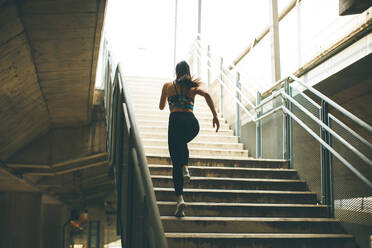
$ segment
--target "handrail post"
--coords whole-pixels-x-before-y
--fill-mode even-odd
[[[331,153],[325,147],[321,145],[321,184],[322,204],[328,205],[329,212],[329,216],[332,217],[334,216],[334,210],[333,187],[333,167]],[[330,126],[329,117],[329,106],[326,101],[322,100],[321,105],[321,118],[322,122],[328,126]],[[321,137],[327,144],[331,146],[331,137],[328,131],[321,127]]]
[[[220,107],[220,113],[223,114],[223,87],[220,83],[220,105],[219,103]],[[220,60],[220,80],[223,81],[223,74],[222,76],[223,68],[223,57],[221,57]]]
[[[211,57],[210,50],[210,45],[208,45],[207,50],[207,89],[209,93],[209,91],[211,80],[211,73],[210,69],[211,65],[210,61]]]
[[[288,114],[284,114],[284,127],[285,131],[283,139],[284,142],[283,147],[285,150],[284,154],[284,158],[289,161],[289,168],[293,168],[292,159],[292,122],[291,118]],[[284,84],[284,86],[285,93],[286,93],[290,96],[292,96],[292,91],[289,85],[289,82],[287,78]],[[285,106],[290,112],[291,110],[291,102],[287,100],[285,100]]]
[[[238,103],[236,105],[236,134],[238,137],[238,142],[242,141],[241,140],[241,124],[240,111],[240,107]],[[236,74],[236,85],[237,89],[241,90],[240,75],[240,74],[238,71]],[[239,91],[237,91],[237,97],[239,101],[241,101],[241,97]]]
[[[201,77],[202,71],[201,72],[202,58],[203,54],[202,53],[202,49],[200,49],[200,54],[197,48],[196,50],[196,54],[197,53],[201,56],[197,57],[197,73],[198,77],[202,78]],[[202,46],[199,44],[201,44],[200,41],[200,37],[198,35],[197,41],[198,45]]]
[[[256,122],[256,158],[262,158],[262,120],[260,120]],[[260,92],[257,92],[256,105],[260,104],[261,100],[261,96]],[[257,114],[257,118],[259,118],[262,114],[262,110],[259,110],[258,110]],[[260,108],[262,109],[262,107]]]

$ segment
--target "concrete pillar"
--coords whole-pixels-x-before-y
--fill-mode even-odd
[[[41,193],[35,192],[2,192],[0,198],[0,247],[9,248],[43,248],[41,240],[42,234],[41,229],[42,225],[41,218]]]
[[[42,239],[44,248],[50,248],[48,247],[57,248],[62,248],[62,229],[63,223],[67,220],[68,216],[66,207],[61,204],[43,204],[42,213],[42,231],[43,235]]]
[[[277,0],[269,0],[270,12],[270,28],[271,38],[270,36],[271,42],[271,51],[272,58],[271,56],[272,68],[272,79],[273,83],[279,80],[281,76],[280,71],[280,56],[279,35],[279,31],[278,10],[278,5]]]

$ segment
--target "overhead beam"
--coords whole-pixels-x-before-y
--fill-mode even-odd
[[[258,44],[269,32],[271,27],[269,24],[247,47],[233,62],[233,63],[231,64],[236,65],[250,52],[252,48]],[[296,5],[297,0],[292,0],[284,9],[279,15],[278,18],[278,22],[280,22]],[[227,69],[231,70],[233,67],[231,66]]]
[[[102,162],[92,163],[94,164],[88,163],[90,164],[73,165],[61,166],[61,167],[45,169],[24,169],[22,170],[22,174],[32,175],[43,176],[55,176],[65,174],[76,171],[86,169],[93,167],[101,166],[105,166],[109,164],[108,161],[100,161]]]
[[[339,0],[339,15],[343,16],[346,15],[358,14],[363,12],[371,6],[371,1],[369,0]]]
[[[107,153],[98,153],[98,154],[82,157],[57,163],[51,164],[17,164],[11,163],[7,164],[8,167],[16,169],[26,168],[29,169],[47,169],[66,166],[74,166],[72,165],[78,166],[83,164],[92,163],[99,162],[97,161],[107,160]]]

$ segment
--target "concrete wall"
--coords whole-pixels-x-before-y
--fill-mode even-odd
[[[42,247],[41,236],[42,238],[41,208],[41,194],[32,192],[4,192],[0,194],[0,205],[1,209],[0,214],[0,246],[6,248],[38,248]]]
[[[94,111],[92,123],[90,125],[74,127],[56,128],[51,129],[47,134],[42,136],[26,146],[11,157],[7,162],[10,164],[49,165],[60,162],[93,154],[105,152],[105,123],[102,114],[104,113],[98,110]]]

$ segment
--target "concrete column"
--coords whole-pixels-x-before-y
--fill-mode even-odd
[[[41,216],[41,193],[35,192],[3,192],[0,197],[0,247],[9,248],[42,248],[41,235],[41,229],[42,225]]]
[[[43,237],[42,239],[44,248],[50,248],[48,247],[57,248],[62,248],[62,230],[63,224],[68,218],[67,210],[65,206],[61,204],[43,204],[42,213],[42,225]]]
[[[201,4],[201,0],[198,0],[198,34],[201,34],[201,9],[202,5]],[[196,60],[199,62],[197,64],[197,71],[198,77],[202,77],[202,72],[201,65],[202,61],[201,60],[202,58]],[[198,36],[197,39],[200,40],[200,36]],[[199,55],[202,56],[202,54]]]
[[[271,52],[272,58],[271,56],[272,68],[272,81],[273,83],[279,80],[281,76],[280,71],[280,55],[279,36],[279,32],[278,11],[278,5],[277,0],[269,0],[270,12],[270,28],[271,38],[270,36],[271,42]]]

